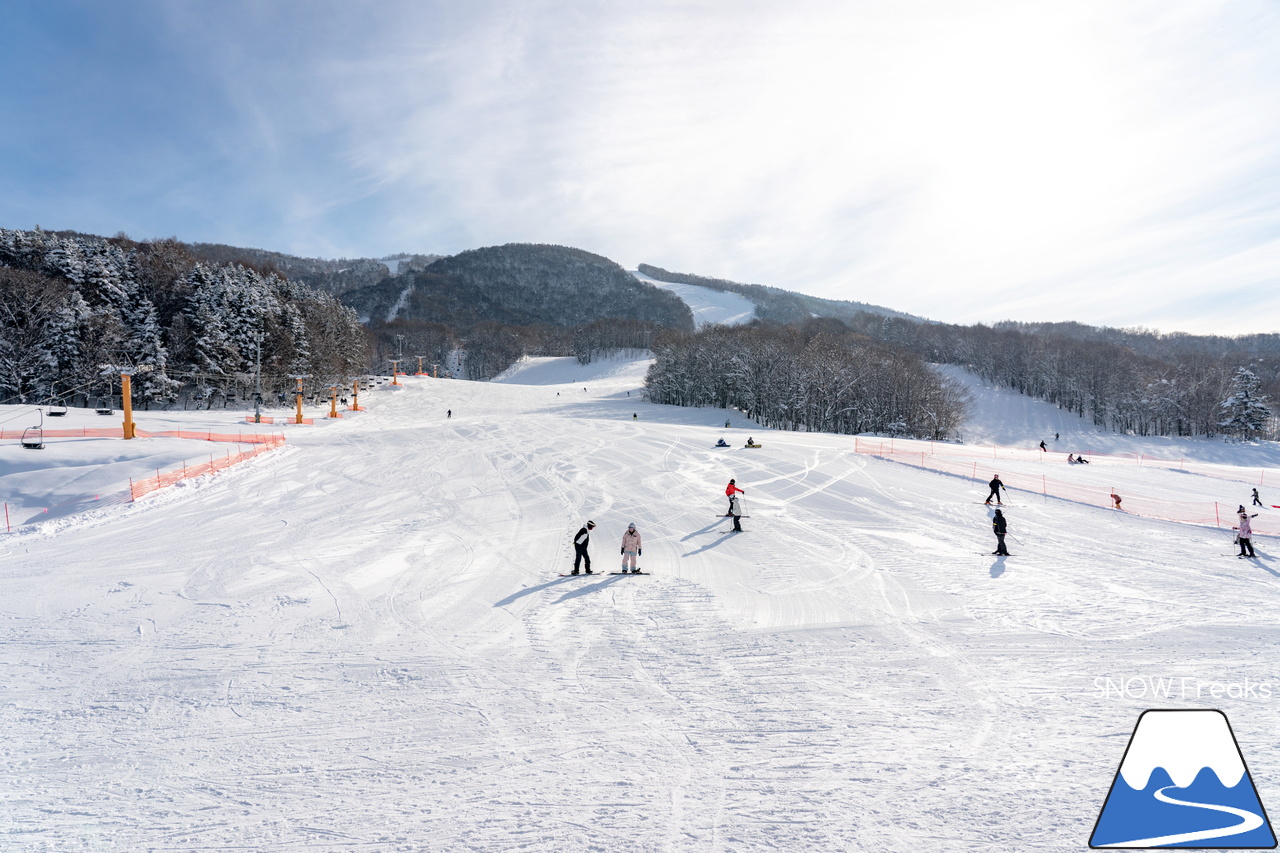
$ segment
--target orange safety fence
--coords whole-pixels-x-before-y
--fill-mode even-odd
[[[239,433],[235,434],[185,430],[150,432],[139,429],[135,431],[136,438],[178,438],[233,443],[272,443],[283,440],[280,436],[266,433]],[[84,437],[123,439],[123,427],[112,428],[46,429],[42,432],[43,438],[75,438]],[[21,439],[24,431],[18,430],[0,430],[0,440],[12,438]]]
[[[221,457],[210,456],[209,461],[191,465],[184,462],[182,466],[163,473],[158,470],[156,476],[140,480],[130,480],[130,495],[133,500],[160,489],[184,480],[220,471],[284,445],[285,441],[283,436],[270,436],[271,442],[257,442],[251,449],[228,453]]]
[[[1047,461],[1056,464],[1066,461],[1062,450],[1041,451],[1037,448],[1030,449],[976,445],[959,445],[943,442],[912,440],[896,441],[855,437],[855,452],[870,454],[912,452],[919,454],[919,447],[928,446],[927,454],[981,460]],[[1171,460],[1141,453],[1093,453],[1084,448],[1090,461],[1122,462],[1142,466],[1175,469],[1219,479],[1263,485],[1268,469],[1190,462],[1185,459]],[[1271,469],[1273,481],[1280,481],[1280,471]]]
[[[310,425],[314,424],[314,419],[305,417],[299,422],[296,418],[292,416],[276,419],[272,417],[263,416],[260,422],[265,424],[296,425],[300,423],[304,425]],[[255,423],[254,416],[248,415],[245,420],[246,423]]]
[[[1149,518],[1200,525],[1230,528],[1236,524],[1236,511],[1230,504],[1208,501],[1191,502],[1173,501],[1134,494],[1121,495],[1120,511]],[[1010,493],[1007,499],[1016,501],[1018,491],[1116,510],[1111,491],[1104,487],[1083,485],[1034,474],[1002,474],[1000,478]],[[975,482],[985,488],[988,482],[986,469],[980,475],[977,461],[953,459],[931,454],[926,450],[913,452],[905,449],[894,449],[882,442],[857,441],[854,451],[898,463],[955,476]],[[1260,517],[1251,520],[1253,532],[1264,535],[1280,535],[1280,519]]]

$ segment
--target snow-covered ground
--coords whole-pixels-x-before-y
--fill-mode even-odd
[[[27,525],[0,539],[0,757],[0,847],[5,850],[504,851],[1083,851],[1139,713],[1149,707],[1222,708],[1228,715],[1264,804],[1280,804],[1280,661],[1275,540],[1259,537],[1260,560],[1236,560],[1226,531],[1155,521],[1084,505],[1014,493],[1007,509],[1014,557],[997,559],[982,487],[852,452],[852,437],[767,431],[723,410],[656,407],[639,399],[646,363],[533,359],[491,384],[406,377],[406,388],[362,394],[368,413],[287,430],[288,448],[137,501]],[[0,444],[0,499],[21,479],[24,506],[72,492],[123,488],[130,467],[160,467],[209,450],[150,439],[52,441],[44,452]],[[1030,448],[1052,427],[1091,450],[1118,445],[1047,406],[989,389],[965,440],[987,435]],[[1176,476],[1234,502],[1248,494],[1242,484],[1121,463],[1101,466],[1117,488],[1139,493],[1176,489]],[[1271,449],[1189,440],[1169,443],[1160,455],[1259,464]],[[232,429],[234,413],[137,413],[143,429]],[[628,521],[644,534],[644,578],[610,575]],[[568,577],[572,534],[590,517],[595,576]],[[744,534],[726,533],[724,487],[731,476],[746,490]],[[1170,678],[1157,697],[1144,679]],[[1102,476],[1066,466],[1057,476]]]
[[[681,298],[691,309],[696,327],[700,328],[706,324],[735,325],[748,323],[755,318],[755,306],[750,300],[738,294],[690,284],[665,282],[650,277],[638,271],[630,271],[638,280],[671,291]]]

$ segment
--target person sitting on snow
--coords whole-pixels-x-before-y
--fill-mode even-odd
[[[720,447],[729,447],[728,443],[722,438],[720,438],[715,446]]]

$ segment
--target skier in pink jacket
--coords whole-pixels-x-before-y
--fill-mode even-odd
[[[640,569],[636,565],[636,558],[641,552],[641,537],[634,523],[630,523],[622,538],[621,550],[622,558],[622,572],[627,574],[629,562],[631,573],[639,573]]]

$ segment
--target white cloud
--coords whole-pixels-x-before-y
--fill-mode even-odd
[[[629,266],[644,261],[689,271],[874,302],[944,320],[1050,319],[1208,331],[1266,330],[1280,325],[1262,292],[1274,279],[1280,187],[1276,100],[1280,76],[1280,12],[1264,2],[1049,3],[1018,0],[864,0],[860,2],[594,2],[490,0],[472,3],[308,4],[306,14],[253,4],[201,7],[169,3],[169,34],[227,93],[208,147],[234,177],[206,190],[202,214],[242,241],[298,252],[376,255],[402,250],[447,252],[508,241],[557,242],[603,253]],[[1204,295],[1257,288],[1257,310],[1242,311]]]

